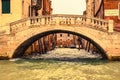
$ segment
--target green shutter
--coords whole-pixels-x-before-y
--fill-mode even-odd
[[[2,0],[2,13],[10,13],[10,0]]]

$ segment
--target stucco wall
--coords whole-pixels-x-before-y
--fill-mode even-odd
[[[11,22],[18,20],[22,18],[22,6],[21,3],[22,5],[22,0],[10,0],[10,13],[8,14],[2,14],[2,5],[1,0],[0,1],[0,26],[3,25],[4,25]]]

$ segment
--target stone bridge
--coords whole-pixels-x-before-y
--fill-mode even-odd
[[[84,38],[85,38],[93,43],[100,49],[103,54],[107,55],[107,58],[110,59],[114,57],[119,57],[120,55],[120,33],[113,31],[114,24],[112,20],[106,21],[101,19],[89,17],[77,15],[65,15],[55,14],[57,15],[44,16],[36,17],[32,17],[16,21],[6,25],[6,29],[2,28],[4,29],[1,28],[0,41],[0,55],[1,57],[12,58],[18,55],[23,53],[28,47],[28,46],[36,40],[45,35],[47,35],[51,33],[64,32],[69,32],[76,35],[81,36]]]

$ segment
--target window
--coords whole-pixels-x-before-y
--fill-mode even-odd
[[[10,0],[2,0],[2,12],[3,14],[10,13]]]

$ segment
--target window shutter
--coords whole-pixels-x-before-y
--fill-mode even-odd
[[[10,13],[10,0],[2,0],[2,13]]]

